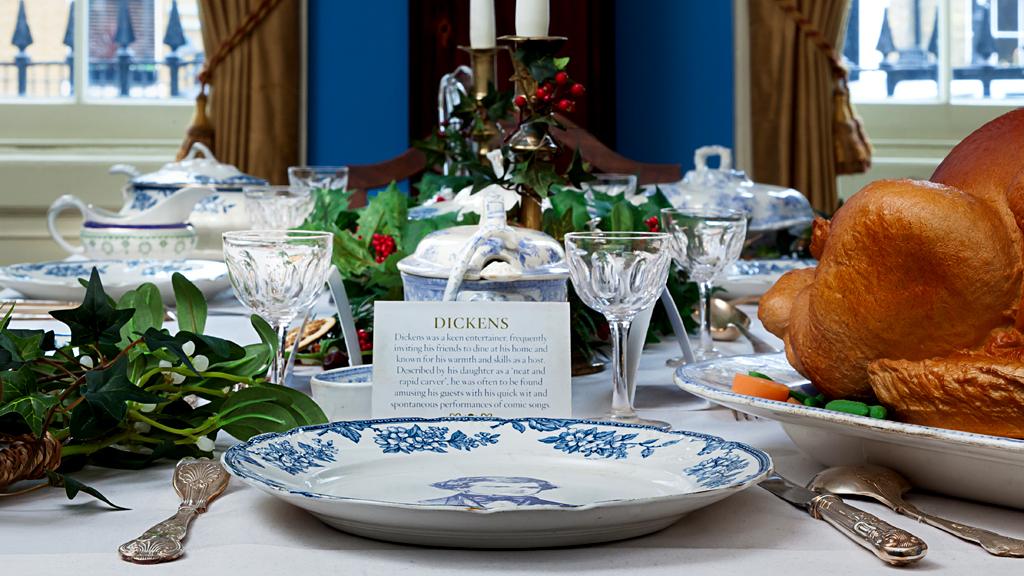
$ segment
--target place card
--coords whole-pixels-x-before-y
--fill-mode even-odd
[[[538,416],[563,418],[571,416],[571,361],[568,303],[478,302],[396,302],[380,301],[375,303],[373,342],[374,355],[372,397],[373,418],[397,417],[484,416],[513,417]]]

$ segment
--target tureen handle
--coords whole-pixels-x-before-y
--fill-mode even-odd
[[[216,163],[217,161],[211,150],[204,144],[198,141],[193,143],[184,159],[187,160],[193,160],[200,151],[203,155],[203,157]]]
[[[694,162],[696,170],[700,171],[707,170],[707,158],[718,155],[720,163],[718,170],[726,171],[732,169],[732,160],[731,149],[727,147],[716,145],[710,145],[697,148],[694,155]]]
[[[47,215],[47,224],[49,232],[58,245],[72,255],[84,253],[84,247],[80,246],[74,246],[65,241],[56,224],[56,220],[60,213],[69,208],[74,208],[81,212],[83,219],[88,211],[88,208],[83,201],[73,195],[65,194],[55,200],[48,210]]]
[[[455,301],[460,289],[465,275],[480,245],[487,239],[501,234],[510,230],[507,221],[504,203],[501,194],[491,191],[484,191],[482,216],[479,229],[471,236],[456,258],[455,265],[450,273],[442,301]]]

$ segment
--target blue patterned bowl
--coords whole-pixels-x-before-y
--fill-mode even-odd
[[[383,540],[433,546],[483,548],[528,548],[573,545],[630,538],[665,528],[686,514],[757,484],[773,467],[767,454],[746,445],[695,432],[663,431],[643,426],[574,419],[527,418],[513,419],[454,417],[429,419],[409,418],[337,422],[258,436],[230,448],[223,456],[224,467],[247,484],[310,512],[329,525],[351,533]]]

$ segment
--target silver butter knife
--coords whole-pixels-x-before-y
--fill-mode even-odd
[[[848,537],[875,554],[879,558],[890,565],[906,565],[916,562],[925,556],[928,548],[926,543],[915,535],[891,525],[875,516],[847,504],[834,494],[813,492],[776,474],[758,484],[763,488],[793,505],[806,510],[813,518],[823,520],[837,529]]]
[[[187,535],[190,523],[199,514],[205,512],[209,503],[223,492],[228,485],[229,475],[219,462],[204,458],[200,459],[186,458],[178,462],[175,468],[172,483],[181,500],[178,510],[174,515],[150,528],[139,537],[121,545],[118,550],[121,556],[125,561],[148,564],[175,560],[184,553],[183,541]]]

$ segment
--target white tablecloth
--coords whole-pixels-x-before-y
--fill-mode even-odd
[[[137,566],[120,561],[115,548],[175,511],[177,498],[170,486],[170,464],[139,472],[89,468],[76,475],[131,511],[113,511],[84,495],[71,502],[52,489],[0,500],[0,576],[152,574],[354,575],[371,574],[441,575],[462,574],[612,574],[684,576],[703,574],[728,575],[778,574],[787,576],[879,574],[891,569],[827,525],[756,487],[692,514],[667,529],[645,537],[601,545],[565,549],[522,551],[475,551],[419,548],[369,540],[330,529],[308,514],[236,482],[194,524],[183,559],[165,565]],[[701,409],[704,404],[674,387],[663,360],[678,349],[665,343],[649,348],[642,359],[636,406],[647,416],[669,421],[677,428],[701,431],[752,444],[770,453],[780,473],[804,483],[821,467],[798,452],[778,424],[766,420],[736,421],[727,409]],[[930,553],[914,570],[950,574],[1022,574],[1024,559],[995,558],[976,547],[894,513],[874,503],[860,501],[859,506],[926,539]],[[1024,513],[924,494],[912,494],[910,500],[924,508],[1010,535],[1024,537]],[[601,415],[610,401],[609,372],[573,381],[574,414],[581,417]],[[256,338],[244,317],[217,316],[208,321],[208,332],[242,341]],[[734,353],[749,352],[749,347],[742,342],[726,345]]]

